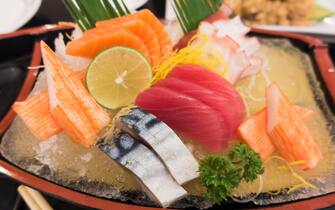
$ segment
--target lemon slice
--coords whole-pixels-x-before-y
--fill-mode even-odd
[[[86,75],[86,82],[88,90],[98,103],[107,108],[114,109],[124,106],[130,105],[135,99],[138,93],[149,86],[152,76],[152,70],[151,66],[145,57],[139,52],[131,48],[118,46],[107,49],[96,56],[89,66]]]

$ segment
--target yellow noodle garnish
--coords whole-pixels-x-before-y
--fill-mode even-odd
[[[209,44],[210,40],[207,35],[202,35],[198,34],[193,36],[186,47],[178,51],[174,52],[159,65],[154,68],[154,75],[150,85],[152,85],[161,80],[166,78],[167,76],[174,67],[180,64],[193,64],[200,65],[214,71],[222,76],[226,74],[227,66],[221,53],[214,49],[210,48],[208,44]],[[215,69],[219,67],[219,66],[223,66],[223,71],[216,71]]]
[[[294,178],[295,178],[301,181],[301,183],[296,185],[293,185],[288,191],[288,193],[290,193],[301,188],[305,187],[309,187],[314,189],[318,188],[317,187],[306,180],[295,171],[294,170],[292,167],[292,165],[297,165],[302,164],[307,162],[305,160],[301,160],[292,162],[289,163],[288,161],[281,157],[277,156],[271,156],[266,162],[270,161],[272,159],[277,159],[282,161],[285,162],[285,166],[279,166],[278,169],[288,169]]]

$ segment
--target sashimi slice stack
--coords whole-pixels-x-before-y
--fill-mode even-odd
[[[173,69],[166,79],[159,82],[151,88],[144,91],[137,98],[135,104],[152,113],[175,130],[180,132],[187,136],[211,152],[219,152],[226,146],[227,140],[236,138],[237,129],[243,119],[245,112],[243,101],[232,85],[220,76],[200,66],[186,64],[180,65]]]
[[[157,17],[148,10],[144,9],[136,13],[121,17],[103,21],[96,23],[96,28],[86,31],[81,38],[69,42],[67,46],[67,52],[69,55],[93,58],[102,51],[113,46],[126,46],[137,50],[147,57],[152,65],[157,65],[163,57],[168,55],[172,50],[172,42],[164,28],[163,24],[157,19]]]

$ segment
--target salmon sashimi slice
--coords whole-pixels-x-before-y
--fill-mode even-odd
[[[165,29],[163,24],[151,11],[147,9],[144,9],[134,14],[134,16],[139,18],[141,19],[149,25],[151,26],[151,27],[155,32],[158,38],[159,44],[160,42],[160,47],[161,53],[163,56],[167,55],[172,52],[173,45],[171,40],[168,34]]]
[[[49,99],[47,90],[44,92],[32,97],[24,101],[20,102],[15,102],[12,107],[12,108],[24,122],[28,128],[38,139],[42,140],[46,140],[62,131],[61,127],[56,123],[50,113]]]
[[[265,160],[269,158],[272,154],[274,152],[275,148],[268,135],[267,134],[267,129],[266,120],[267,114],[266,107],[260,111],[252,116],[244,122],[239,126],[238,131],[239,136],[243,141],[245,143],[252,149],[259,154],[262,159]],[[304,108],[298,106],[294,106],[299,115],[302,116],[303,121],[305,122],[311,118],[315,114],[312,110]]]
[[[163,87],[157,87],[155,86],[142,92],[137,98],[135,104],[148,112],[153,114],[174,130],[181,133],[187,137],[191,138],[196,143],[200,145],[204,148],[210,151],[216,151],[222,147],[222,143],[223,129],[219,122],[221,121],[220,117],[215,110],[195,98],[189,96]]]
[[[76,77],[74,77],[74,71],[67,66],[43,41],[41,44],[42,51],[42,55],[47,75],[51,114],[57,123],[73,140],[75,142],[87,147],[94,145],[97,136],[101,129],[108,124],[110,119],[108,113],[96,103],[94,99],[91,97],[81,81]]]
[[[322,158],[322,154],[319,147],[314,139],[310,130],[306,126],[302,118],[288,99],[281,91],[277,85],[273,83],[267,87],[266,93],[267,113],[267,131],[268,135],[276,149],[285,159],[291,162],[298,161],[307,161],[304,163],[298,165],[303,169],[307,169],[316,167],[318,163]]]
[[[142,39],[138,37],[129,31],[123,29],[119,27],[114,30],[109,31],[104,33],[96,33],[90,32],[90,36],[83,36],[80,38],[69,42],[66,47],[66,51],[69,55],[85,57],[92,58],[104,50],[114,46],[123,46],[135,49],[142,53],[145,57],[149,59],[149,52],[147,48]]]
[[[46,90],[24,101],[19,102],[15,102],[12,107],[13,109],[24,122],[33,134],[40,140],[44,140],[48,139],[53,136],[56,135],[62,131],[62,128],[56,123],[51,114],[50,111],[49,95],[47,90]],[[75,72],[75,76],[81,81],[83,82],[86,71],[82,71],[78,72]]]
[[[143,9],[133,14],[126,16],[129,17],[136,17],[142,20],[148,25],[150,26],[155,33],[158,39],[160,47],[160,51],[162,56],[165,56],[172,52],[172,48],[173,48],[172,42],[162,23],[151,11],[147,9]],[[107,20],[98,22],[97,27],[101,27],[104,25],[110,25],[110,22],[113,22],[113,19],[109,20]]]
[[[112,19],[105,23],[99,24],[99,22],[96,23],[96,27],[95,29],[91,29],[91,31],[97,31],[97,29],[105,33],[109,28],[113,28],[117,25],[122,27],[127,30],[128,30],[137,36],[142,39],[147,48],[149,52],[151,64],[155,65],[159,64],[161,57],[162,57],[160,51],[160,45],[157,37],[155,32],[147,23],[140,19],[135,17],[128,16],[125,16],[121,17]]]
[[[175,67],[170,73],[168,77],[178,78],[184,81],[188,81],[203,87],[209,90],[216,92],[218,96],[228,104],[222,108],[226,110],[224,113],[227,123],[226,127],[229,132],[228,139],[233,139],[237,137],[237,130],[238,126],[242,123],[245,113],[245,108],[244,103],[241,97],[233,85],[223,78],[210,70],[198,65],[188,64],[183,64]]]

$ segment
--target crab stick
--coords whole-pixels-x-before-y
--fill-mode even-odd
[[[298,161],[304,161],[306,162],[299,165],[302,169],[307,169],[316,167],[318,163],[322,158],[322,154],[318,145],[317,144],[310,131],[306,126],[303,119],[294,107],[294,106],[282,92],[277,85],[273,83],[274,84],[269,85],[266,91],[267,113],[267,131],[268,135],[276,149],[285,159],[291,162]]]
[[[72,70],[42,41],[41,45],[43,59],[47,76],[50,107],[50,113],[56,122],[64,131],[67,134],[71,137],[73,141],[86,147],[94,146],[96,138],[101,129],[109,123],[109,115],[103,108],[99,106],[88,92],[81,81],[77,78],[73,76],[74,74]]]
[[[21,102],[15,102],[12,108],[24,122],[32,133],[40,140],[46,140],[52,136],[57,134],[62,130],[54,120],[50,114],[50,110],[48,92],[46,91],[41,93],[26,100]]]
[[[44,91],[24,101],[16,102],[13,104],[12,108],[17,114],[24,122],[27,126],[30,131],[40,140],[46,140],[62,131],[62,129],[55,121],[50,112],[50,108],[49,101],[48,91]],[[82,82],[86,71],[79,71],[75,76]]]
[[[266,107],[260,111],[252,116],[240,125],[238,129],[238,133],[240,138],[252,149],[259,154],[262,159],[265,160],[270,157],[273,152],[274,152],[275,148],[268,135],[266,131]],[[296,111],[301,115],[304,121],[306,121],[311,118],[315,113],[311,110],[297,106],[295,106]]]

